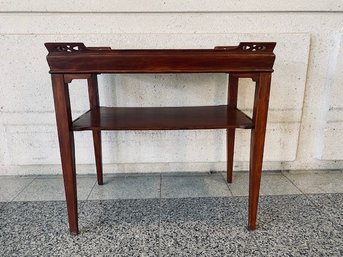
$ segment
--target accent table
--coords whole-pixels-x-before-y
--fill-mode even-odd
[[[273,52],[276,42],[243,42],[236,46],[218,46],[213,49],[164,49],[142,50],[113,50],[109,47],[86,47],[83,43],[67,42],[45,43],[48,52],[47,58],[51,74],[64,183],[66,198],[70,233],[78,235],[78,221],[76,175],[74,137],[74,131],[91,130],[93,137],[98,184],[103,185],[101,141],[101,130],[175,130],[198,129],[227,129],[227,182],[232,183],[235,132],[236,128],[251,129],[249,184],[248,228],[253,231],[256,227],[256,223],[263,157],[271,78],[275,56]],[[101,107],[99,101],[97,76],[102,73],[122,74],[127,73],[224,73],[229,74],[227,105],[214,106],[166,107]],[[90,109],[74,121],[72,120],[68,84],[75,79],[87,79]],[[255,83],[253,114],[251,118],[237,108],[237,99],[239,78],[251,78]]]

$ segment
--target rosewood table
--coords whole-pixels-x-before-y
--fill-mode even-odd
[[[232,180],[235,133],[235,128],[251,129],[249,185],[248,228],[253,231],[256,227],[257,212],[262,166],[271,78],[275,56],[273,52],[276,42],[247,42],[241,43],[237,46],[218,46],[213,49],[174,49],[152,50],[113,50],[109,47],[87,47],[82,43],[69,42],[45,43],[48,53],[47,58],[51,75],[62,166],[70,233],[78,234],[78,221],[76,175],[74,140],[74,131],[91,130],[93,135],[96,167],[98,184],[103,185],[101,142],[101,130],[175,130],[198,129],[227,129],[227,182],[231,184]],[[227,104],[216,106],[177,107],[101,107],[99,101],[97,76],[102,73],[111,73],[115,74],[130,73],[225,73],[229,75]],[[74,121],[72,120],[68,86],[73,79],[87,79],[90,109]],[[251,78],[255,83],[255,89],[253,111],[251,118],[237,108],[237,98],[239,78]]]

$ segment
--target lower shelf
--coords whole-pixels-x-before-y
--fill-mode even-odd
[[[219,106],[176,107],[100,107],[92,109],[87,112],[74,121],[72,127],[73,131],[92,130],[175,130],[198,129],[213,129],[236,128],[253,128],[253,121],[245,114],[239,110],[225,105]]]

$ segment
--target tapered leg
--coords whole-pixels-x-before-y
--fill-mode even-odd
[[[249,181],[249,200],[248,223],[248,229],[253,231],[256,227],[256,224],[258,205],[259,194],[263,160],[263,156],[265,137],[268,108],[270,87],[271,73],[261,73],[256,85],[254,105],[253,116],[254,127],[251,132],[250,160]]]
[[[229,128],[231,129],[227,129],[227,183],[232,183],[233,175],[233,169],[234,151],[235,132],[235,128]]]
[[[93,130],[92,132],[93,136],[94,149],[95,155],[96,167],[97,175],[97,179],[98,185],[103,185],[103,180],[102,161],[102,156],[101,135],[101,131],[97,131]]]
[[[233,171],[234,149],[235,135],[235,128],[230,128],[228,129],[227,130],[227,181],[228,183],[232,183]],[[231,107],[236,108],[237,106],[238,83],[238,77],[234,76],[230,74],[229,77],[228,99],[228,105]]]
[[[103,185],[103,178],[102,161],[102,157],[101,136],[101,131],[97,130],[93,130],[92,132],[93,136],[94,149],[97,174],[97,180],[99,185]],[[94,108],[99,107],[99,101],[98,88],[97,75],[92,73],[91,78],[88,79],[88,88],[89,96],[90,108]]]
[[[70,232],[73,234],[78,234],[78,223],[77,200],[76,173],[75,163],[74,140],[73,132],[71,129],[72,121],[71,116],[68,86],[64,81],[64,75],[54,74],[52,76],[52,82],[54,98],[56,118],[58,133],[62,166],[67,208]]]

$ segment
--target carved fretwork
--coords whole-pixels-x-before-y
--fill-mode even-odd
[[[67,53],[83,51],[87,50],[87,47],[82,43],[46,43],[45,45],[49,52],[65,52]]]

